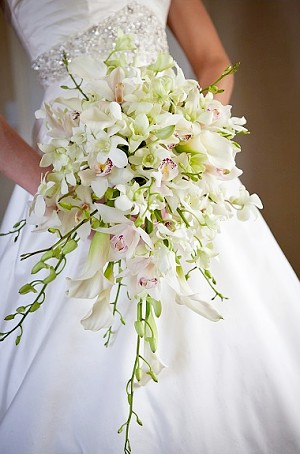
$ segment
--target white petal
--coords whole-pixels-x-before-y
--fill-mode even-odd
[[[103,291],[99,296],[93,306],[91,310],[81,321],[81,323],[86,330],[97,331],[103,328],[108,328],[112,324],[113,318],[112,311],[112,307],[109,300],[110,296],[110,288]]]
[[[119,169],[115,166],[109,176],[109,180],[112,185],[114,186],[118,184],[124,184],[130,181],[133,177],[134,176],[132,172],[128,169],[127,168]]]
[[[112,148],[109,154],[109,157],[113,163],[116,167],[121,168],[126,167],[126,166],[128,163],[128,159],[126,153],[121,150],[118,148]]]
[[[90,169],[84,169],[86,170],[79,171],[78,174],[81,180],[82,185],[85,186],[89,186],[91,183],[96,177],[96,176],[95,172]]]
[[[223,318],[219,312],[215,310],[211,304],[205,301],[201,300],[198,294],[186,295],[182,295],[176,294],[175,299],[176,302],[181,305],[184,305],[198,314],[212,321],[218,321]]]
[[[131,209],[133,205],[133,202],[125,195],[120,195],[115,201],[115,207],[120,210],[123,211],[127,211]]]
[[[131,223],[131,221],[127,218],[124,215],[121,211],[113,207],[110,207],[106,205],[96,203],[93,205],[95,205],[103,221],[103,222],[114,223]]]
[[[107,115],[96,106],[94,106],[89,108],[82,112],[80,117],[82,122],[87,125],[91,128],[97,130],[101,130],[108,127],[113,125],[116,121],[117,120],[113,119]]]
[[[205,130],[203,130],[200,136],[202,142],[205,148],[211,163],[218,168],[222,168],[231,170],[234,166],[234,161],[232,153],[232,146],[229,140],[221,136],[217,133]]]
[[[42,217],[44,214],[46,209],[46,205],[43,196],[39,195],[37,195],[37,196],[34,203],[34,210],[35,214],[39,217]]]
[[[101,271],[97,271],[91,278],[85,279],[73,279],[67,278],[68,284],[68,296],[75,298],[84,298],[91,299],[96,297],[102,289]]]
[[[112,102],[109,104],[109,108],[110,112],[116,119],[120,120],[122,119],[122,115],[121,106],[116,102]]]
[[[107,260],[110,248],[110,240],[109,235],[100,232],[96,232],[94,235],[89,248],[88,256],[81,273],[77,280],[81,279],[82,280],[90,278],[97,272],[100,270],[102,270]]]
[[[69,70],[72,75],[78,76],[86,80],[91,80],[98,79],[106,74],[106,66],[101,60],[97,60],[93,57],[87,54],[74,58],[69,64]]]
[[[108,187],[108,183],[107,178],[103,177],[99,177],[90,183],[93,190],[97,197],[102,198],[105,193]]]

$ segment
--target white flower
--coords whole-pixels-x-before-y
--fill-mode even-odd
[[[109,158],[113,165],[119,168],[122,168],[126,166],[128,162],[127,154],[118,147],[120,145],[124,145],[128,146],[127,141],[123,138],[117,135],[111,135],[104,131],[100,130],[93,135],[89,136],[88,143],[88,150],[90,155],[89,159],[90,169],[94,166],[98,164],[105,164]]]
[[[261,209],[263,206],[261,201],[257,194],[250,195],[248,191],[246,190],[244,186],[241,186],[239,192],[239,197],[230,197],[230,202],[235,206],[237,206],[237,216],[239,220],[244,221],[248,220],[252,213],[256,218],[257,214],[257,208]]]
[[[176,163],[170,158],[166,158],[161,161],[161,162],[158,168],[158,172],[153,172],[154,179],[155,177],[157,187],[161,187],[161,183],[163,182],[167,182],[173,180],[178,174],[178,167]]]
[[[95,297],[100,294],[103,289],[105,279],[103,275],[103,268],[107,261],[109,253],[109,235],[100,232],[96,232],[92,240],[89,251],[88,256],[83,269],[79,277],[72,279],[68,278],[68,296],[75,298],[86,298],[90,299]]]
[[[113,319],[112,306],[110,303],[110,299],[112,284],[108,279],[105,279],[102,275],[102,289],[97,298],[91,310],[87,314],[81,321],[81,323],[86,330],[97,331],[104,328],[108,328],[112,323]]]
[[[39,147],[44,154],[40,162],[40,167],[47,167],[52,165],[55,171],[59,171],[65,166],[69,163],[68,150],[69,142],[65,139],[54,139],[48,144],[39,144]]]
[[[153,249],[153,244],[148,234],[141,228],[134,225],[134,223],[129,221],[129,224],[120,224],[112,227],[106,228],[99,228],[98,231],[112,235],[110,242],[110,246],[111,246],[109,259],[113,261],[117,261],[123,258],[129,259],[133,257],[135,253],[137,246],[140,241],[147,245],[148,249]]]
[[[69,64],[69,71],[73,76],[77,76],[83,79],[88,81],[92,80],[99,79],[105,75],[107,69],[105,64],[100,59],[98,60],[88,54],[84,54],[77,57],[73,59]]]
[[[170,286],[176,293],[175,300],[177,304],[184,305],[193,311],[202,316],[212,321],[217,321],[223,318],[215,308],[209,303],[203,300],[199,294],[195,294],[189,286],[185,278],[184,273],[181,267],[177,265],[177,279],[175,276],[167,278],[167,281]]]

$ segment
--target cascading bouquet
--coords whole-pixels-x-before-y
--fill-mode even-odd
[[[28,305],[19,307],[5,320],[16,320],[13,328],[0,334],[2,341],[18,329],[16,344],[21,341],[24,319],[46,302],[46,287],[62,272],[69,253],[76,249],[79,241],[90,236],[91,240],[87,260],[78,278],[68,280],[69,297],[93,299],[92,309],[81,322],[85,329],[94,331],[104,329],[105,346],[109,345],[113,333],[113,321],[115,316],[125,323],[118,304],[125,295],[120,291],[123,286],[127,289],[128,304],[136,306],[136,352],[131,376],[126,386],[129,409],[128,418],[118,431],[126,430],[124,453],[130,453],[129,427],[133,416],[140,425],[140,420],[134,409],[134,391],[137,383],[145,383],[150,379],[157,381],[157,376],[163,366],[155,354],[158,340],[156,322],[162,311],[161,291],[162,285],[175,295],[175,302],[184,305],[214,322],[222,318],[211,302],[204,301],[200,294],[195,294],[188,282],[191,273],[198,271],[213,291],[212,299],[225,297],[216,289],[216,283],[209,270],[210,261],[216,254],[214,240],[221,223],[236,214],[239,219],[246,220],[261,203],[257,195],[250,195],[242,185],[237,194],[231,194],[227,181],[235,179],[242,173],[235,165],[235,155],[241,148],[234,140],[237,133],[246,133],[244,118],[231,117],[231,106],[225,106],[213,98],[213,94],[219,92],[217,85],[222,78],[236,70],[236,66],[228,67],[216,82],[203,90],[195,80],[186,80],[181,70],[169,54],[160,54],[154,63],[141,68],[127,61],[126,52],[134,49],[132,36],[119,34],[114,48],[104,62],[86,54],[69,62],[66,54],[63,60],[73,85],[61,87],[69,94],[44,105],[44,110],[36,112],[38,117],[43,117],[48,130],[49,142],[38,145],[42,152],[41,167],[53,166],[53,170],[45,174],[30,207],[28,218],[15,226],[14,230],[18,235],[25,223],[35,225],[35,230],[53,232],[55,240],[50,247],[20,256],[25,259],[39,253],[40,257],[31,272],[35,275],[41,273],[42,277],[26,284],[18,291],[22,294],[33,292],[33,301]]]

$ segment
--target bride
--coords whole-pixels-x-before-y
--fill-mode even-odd
[[[166,299],[160,321],[159,355],[167,366],[159,376],[159,384],[152,382],[136,391],[136,406],[145,426],[132,425],[131,442],[134,454],[187,454],[297,454],[300,450],[300,290],[298,281],[260,215],[257,220],[242,224],[232,220],[223,227],[217,243],[221,259],[214,264],[214,272],[220,289],[229,297],[229,301],[219,306],[225,320],[215,325]],[[100,334],[84,331],[79,322],[87,310],[87,302],[65,298],[65,283],[63,278],[49,288],[46,304],[29,319],[20,345],[16,347],[12,338],[1,344],[0,400],[0,449],[3,454],[117,454],[123,451],[123,437],[115,432],[127,417],[127,404],[124,388],[131,369],[135,340],[130,328],[131,312],[126,315],[127,325],[120,329],[112,347],[105,350]],[[63,79],[57,56],[62,44],[68,52],[103,52],[118,28],[135,33],[140,45],[139,50],[141,58],[152,59],[159,50],[167,48],[164,28],[166,20],[189,58],[201,86],[206,86],[217,78],[229,62],[213,26],[200,0],[140,0],[136,1],[76,0],[6,0],[5,8],[45,87],[45,101],[58,96]],[[1,231],[8,231],[14,222],[25,217],[29,193],[34,194],[40,181],[39,154],[16,134],[1,117],[0,126],[0,169],[18,184],[13,194]],[[18,290],[30,274],[30,266],[19,262],[19,254],[43,247],[46,240],[43,235],[35,235],[24,228],[16,245],[10,237],[1,238],[0,278],[1,282],[1,319],[17,307],[19,300]],[[64,272],[65,276],[75,276],[85,256],[89,240],[85,240]],[[233,82],[231,77],[223,80],[224,93],[217,95],[224,104],[228,104]],[[46,132],[41,126],[35,142],[46,141]],[[194,282],[204,296],[210,298],[204,283]],[[95,41],[95,25],[100,35]]]

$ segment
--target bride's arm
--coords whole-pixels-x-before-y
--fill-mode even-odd
[[[201,0],[172,0],[168,18],[168,25],[183,49],[188,59],[201,86],[205,87],[212,83],[219,77],[226,67],[230,66],[230,61],[226,53],[215,28]],[[226,105],[229,101],[233,86],[233,76],[229,75],[220,82],[219,87],[225,89],[224,93],[215,96]]]
[[[39,166],[40,157],[37,151],[28,145],[7,123],[0,114],[0,171],[33,195],[35,193],[39,185],[41,172],[45,173],[47,169],[41,170]]]

